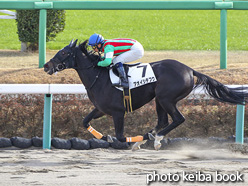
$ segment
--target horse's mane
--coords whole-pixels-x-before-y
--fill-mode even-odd
[[[87,44],[88,40],[83,41],[85,42],[79,44],[79,46],[78,46],[81,51],[93,62],[99,61],[99,55],[98,55],[91,51],[88,51],[87,46]]]

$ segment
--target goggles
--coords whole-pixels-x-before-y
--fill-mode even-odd
[[[91,46],[94,51],[97,47],[97,45],[93,45],[95,46]]]

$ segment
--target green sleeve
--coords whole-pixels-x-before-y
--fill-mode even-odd
[[[110,58],[106,58],[102,61],[98,62],[98,64],[97,65],[102,67],[106,67],[110,65],[112,61],[112,57]],[[110,45],[106,46],[104,49],[104,51],[105,57],[107,53],[114,53],[114,46]]]
[[[103,61],[98,62],[98,64],[97,65],[102,67],[106,67],[110,65],[112,61],[112,58],[107,58]]]

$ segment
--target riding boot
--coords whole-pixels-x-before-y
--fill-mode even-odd
[[[116,64],[115,65],[117,70],[119,74],[120,80],[120,82],[118,83],[114,83],[113,86],[127,88],[129,88],[129,85],[127,76],[122,63],[120,62]]]

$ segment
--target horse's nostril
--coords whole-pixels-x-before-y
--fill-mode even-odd
[[[49,67],[47,63],[46,65],[45,63],[44,68],[48,68]]]

